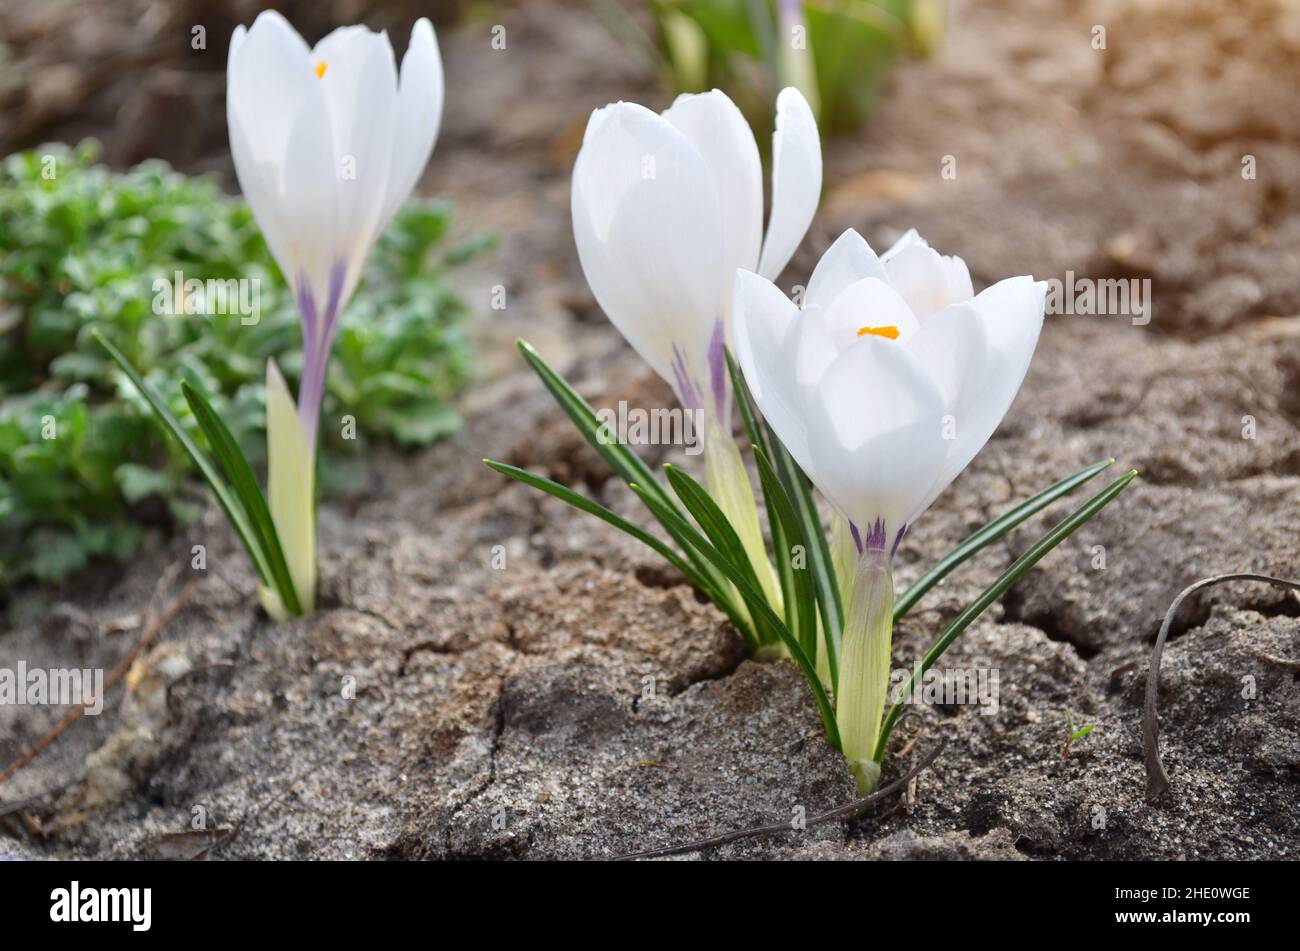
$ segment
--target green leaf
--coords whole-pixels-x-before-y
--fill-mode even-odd
[[[775,518],[786,538],[803,547],[805,554],[810,547],[805,539],[796,513],[774,469],[763,452],[755,448],[754,453],[765,498],[776,512]],[[810,572],[806,568],[793,570],[793,594],[796,603],[794,633],[804,651],[811,657],[816,658],[818,625],[814,587]],[[828,663],[831,675],[831,685],[838,682],[838,656],[828,639]]]
[[[229,430],[212,408],[205,395],[187,380],[182,380],[181,390],[231,483],[257,537],[271,574],[270,585],[280,598],[285,609],[292,615],[301,615],[303,611],[272,516],[252,469]]]
[[[803,535],[807,542],[808,563],[822,616],[824,636],[836,645],[840,644],[844,617],[841,597],[820,515],[813,498],[809,481],[771,427],[767,425],[772,456],[772,461],[803,529]]]
[[[690,581],[711,597],[710,582],[696,571],[683,557],[663,542],[600,504],[554,481],[514,466],[485,458],[484,463],[491,469],[544,492],[580,510],[599,518],[649,547],[670,562]]]
[[[764,502],[768,517],[768,525],[772,540],[773,558],[782,596],[787,626],[794,630],[798,623],[796,612],[798,607],[794,571],[791,554],[791,541],[778,516],[774,506],[764,490]],[[730,352],[725,351],[727,367],[752,452],[767,451],[763,431],[757,422],[757,412],[739,369]]]
[[[972,534],[936,563],[911,585],[896,601],[894,613],[895,622],[902,618],[923,596],[949,573],[984,547],[1000,538],[1013,528],[1043,509],[1059,498],[1069,493],[1113,464],[1115,459],[1108,459],[1090,465],[1042,490],[1001,515]]]
[[[616,442],[603,440],[600,434],[603,426],[588,403],[525,341],[519,339],[517,346],[524,358],[572,421],[588,443],[625,482],[641,484],[644,493],[652,494],[665,508],[681,516],[682,512],[673,498],[667,493],[646,464],[630,449]],[[665,529],[687,555],[700,573],[710,578],[714,588],[721,597],[727,597],[725,585],[711,566],[700,558],[684,540],[676,534],[674,528],[660,519]]]
[[[757,575],[742,542],[726,516],[699,483],[677,467],[670,464],[663,467],[674,491],[716,549],[723,554],[755,590],[762,590]],[[776,643],[780,637],[774,630],[770,630],[760,617],[753,617],[758,645]]]
[[[259,544],[258,537],[238,498],[230,490],[215,467],[171,412],[164,400],[146,384],[122,353],[96,329],[92,333],[94,338],[108,353],[151,407],[166,429],[183,448],[212,490],[231,524],[240,538],[264,584],[272,586],[272,574],[267,556]]]
[[[94,381],[102,377],[107,367],[103,359],[91,354],[75,351],[62,354],[51,361],[49,369],[52,375],[71,380]]]
[[[706,559],[735,585],[753,616],[762,618],[762,623],[777,632],[792,658],[801,669],[814,694],[828,739],[837,750],[842,747],[833,708],[821,684],[814,665],[780,618],[774,613],[764,597],[744,577],[741,571],[736,567],[675,510],[666,506],[656,497],[634,482],[631,486],[662,521],[673,523],[678,532]]]
[[[664,464],[664,470],[670,484],[684,506],[704,531],[706,535],[720,551],[724,552],[758,588],[757,576],[742,542],[725,514],[703,487],[683,470],[672,464]]]
[[[391,434],[398,444],[404,446],[418,446],[427,445],[457,431],[462,425],[460,414],[451,406],[436,400],[422,400],[410,406],[379,411],[370,422],[377,428]]]
[[[141,519],[178,523],[198,500],[206,508],[213,498],[185,450],[154,417],[154,412],[91,335],[95,328],[115,344],[221,471],[179,392],[182,377],[198,382],[260,476],[264,459],[262,377],[269,357],[296,376],[301,373],[301,329],[295,301],[244,200],[224,195],[214,179],[188,177],[153,160],[122,172],[93,165],[94,151],[50,144],[0,160],[0,406],[0,477],[8,500],[0,552],[0,601],[10,585],[32,577],[35,557],[59,535],[76,539],[85,525],[116,526],[122,543],[135,537],[128,527]],[[368,455],[361,447],[442,436],[459,421],[444,411],[474,369],[468,326],[471,311],[456,294],[448,268],[476,249],[465,242],[451,254],[448,208],[415,199],[402,206],[366,264],[364,278],[341,320],[326,385],[324,419],[355,416],[359,440],[327,426],[319,446],[323,470]],[[10,445],[10,423],[22,427],[48,414],[58,421],[58,451],[30,461]],[[124,464],[165,473],[170,482],[143,507],[130,503],[117,472]],[[202,283],[222,296],[201,300],[181,289],[181,300],[154,282],[178,273],[216,277]],[[132,552],[117,544],[94,558],[129,558]],[[251,296],[228,278],[245,278],[261,292]],[[375,379],[386,383],[361,396],[359,383]],[[33,417],[28,414],[46,401],[50,408]]]
[[[843,620],[840,596],[821,519],[811,493],[809,482],[770,426],[761,429],[752,397],[732,353],[726,352],[728,369],[748,436],[757,456],[759,451],[767,453],[798,523],[813,588],[822,617],[822,631],[827,644],[833,684],[837,678],[838,646]],[[773,546],[776,551],[779,572],[786,569],[792,574],[788,582],[782,575],[782,586],[789,620],[790,605],[798,602],[797,594],[785,589],[787,584],[794,584],[790,555],[791,531],[780,530],[785,537],[777,541],[777,530],[783,521],[767,500],[768,491],[764,488],[765,501],[768,505],[769,525],[773,527]],[[792,629],[799,622],[796,618],[791,624]]]
[[[34,576],[41,581],[57,581],[87,565],[89,554],[88,547],[84,534],[59,536],[39,547],[31,562],[30,568]]]
[[[115,470],[115,476],[125,499],[133,504],[151,495],[164,496],[172,487],[172,477],[166,472],[133,463],[124,463]]]
[[[649,467],[632,450],[617,442],[604,440],[600,435],[603,425],[589,404],[525,341],[519,339],[517,346],[523,356],[589,444],[619,475],[626,483],[639,482],[644,490],[656,495],[667,507],[677,509],[676,505],[654,476]]]
[[[1041,559],[1118,496],[1137,475],[1137,470],[1130,470],[1059,523],[1025,552],[987,589],[952,621],[926,652],[918,670],[914,670],[899,694],[900,700],[892,705],[887,714],[872,759],[880,761],[893,726],[902,712],[902,702],[909,697],[919,676],[923,676],[964,630]]]

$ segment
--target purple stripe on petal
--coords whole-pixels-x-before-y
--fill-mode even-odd
[[[683,356],[678,346],[674,344],[672,345],[673,359],[672,365],[677,386],[678,396],[686,409],[699,409],[702,405],[698,391],[687,370]]]
[[[335,261],[329,273],[329,303],[325,305],[325,333],[321,335],[321,347],[325,352],[325,356],[329,356],[329,350],[334,341],[334,330],[338,325],[338,317],[342,310],[343,283],[347,278],[347,264],[343,261]]]
[[[724,323],[720,318],[715,325],[708,349],[708,360],[715,410],[720,419],[729,421],[729,406],[727,402],[728,388],[728,375],[725,354],[726,341]]]
[[[305,275],[300,273],[296,282],[297,287],[296,298],[300,319],[303,341],[304,359],[314,349],[318,327],[318,318],[315,301]]]
[[[860,547],[869,550],[878,550],[883,551],[886,543],[886,532],[883,520],[877,517],[865,539],[863,539]]]
[[[856,524],[850,522],[850,529],[852,537],[859,555],[863,553],[863,546],[862,539]]]
[[[303,370],[298,397],[298,414],[313,447],[317,432],[329,357],[341,310],[342,294],[347,272],[346,262],[338,261],[331,270],[327,301],[323,318],[318,325],[314,300],[309,292],[300,292],[299,304],[303,319],[304,355]],[[308,328],[309,322],[312,330],[309,340]],[[304,302],[309,306],[304,310]]]
[[[890,553],[891,560],[893,558],[908,528],[908,524],[904,524],[900,530],[896,534]]]

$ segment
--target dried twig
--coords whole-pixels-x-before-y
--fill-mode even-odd
[[[1199,590],[1220,583],[1231,581],[1259,581],[1300,592],[1300,582],[1254,573],[1230,573],[1203,579],[1184,589],[1173,601],[1164,618],[1153,649],[1147,681],[1142,725],[1143,729],[1143,746],[1147,778],[1147,800],[1155,800],[1170,788],[1170,779],[1161,760],[1158,741],[1157,697],[1162,654],[1168,634],[1178,610],[1187,597]]]
[[[104,682],[101,695],[120,680],[141,653],[161,632],[168,623],[182,611],[193,592],[198,581],[191,580],[182,590],[175,600],[149,623],[135,645],[110,672]],[[83,702],[71,707],[62,719],[35,744],[16,759],[0,775],[0,786],[33,760],[75,722],[83,714],[89,703]]]
[[[851,818],[902,788],[932,764],[947,746],[947,739],[943,738],[914,768],[885,787],[867,796],[807,819],[804,829],[834,820]],[[761,835],[795,831],[790,822],[780,822],[721,834],[681,845],[639,852],[616,857],[614,861],[661,857],[705,850],[745,838]]]

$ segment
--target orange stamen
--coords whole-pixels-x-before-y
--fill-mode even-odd
[[[877,327],[864,326],[857,330],[857,336],[872,335],[881,336],[895,341],[900,335],[899,329],[893,325]]]
[[[322,60],[315,65],[315,73],[318,79],[322,79],[325,74],[328,67],[327,62]]]

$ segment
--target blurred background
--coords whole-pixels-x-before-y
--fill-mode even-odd
[[[844,799],[843,764],[820,743],[775,743],[766,723],[818,725],[803,682],[788,664],[745,664],[735,633],[636,543],[483,470],[486,455],[559,479],[634,520],[645,517],[520,361],[512,343],[524,336],[595,405],[669,406],[673,395],[629,349],[594,303],[574,254],[568,180],[590,111],[620,98],[663,110],[678,92],[719,85],[744,107],[766,154],[775,89],[794,82],[818,105],[826,173],[819,215],[780,283],[791,290],[846,227],[883,249],[909,228],[968,263],[977,289],[1010,275],[1135,281],[1149,289],[1149,316],[1050,314],[1020,396],[989,444],[908,535],[894,566],[901,585],[987,520],[1064,474],[1110,456],[1142,478],[1024,578],[952,651],[952,663],[1003,670],[1004,715],[987,718],[925,708],[904,729],[957,735],[919,794],[848,842],[828,825],[826,848],[873,854],[1155,858],[1289,856],[1297,838],[1297,597],[1253,586],[1224,586],[1184,607],[1165,658],[1166,756],[1189,793],[1157,808],[1143,802],[1138,720],[1150,644],[1172,597],[1192,581],[1229,570],[1300,576],[1300,2],[1290,0],[548,0],[521,2],[290,2],[277,5],[311,43],[345,22],[388,28],[400,57],[415,16],[433,18],[444,58],[447,94],[441,137],[416,194],[375,251],[336,346],[322,419],[355,414],[359,439],[345,443],[326,428],[320,511],[321,611],[296,625],[269,624],[252,603],[253,571],[201,485],[87,337],[92,327],[111,335],[180,411],[179,379],[200,381],[254,459],[263,440],[261,374],[270,355],[294,378],[299,338],[293,307],[232,177],[223,98],[227,39],[260,5],[218,0],[4,0],[0,7],[0,534],[0,654],[44,667],[117,665],[159,584],[202,542],[211,556],[191,606],[132,675],[119,717],[84,718],[5,792],[20,799],[89,776],[61,806],[0,816],[0,826],[63,855],[153,855],[200,801],[222,816],[261,816],[224,853],[249,857],[605,856],[788,813],[790,801],[827,809]],[[900,666],[1046,527],[1045,513],[948,578],[895,632]],[[150,281],[175,272],[261,281],[263,317],[256,327],[195,313],[178,320],[153,314]],[[36,708],[0,708],[0,763],[39,741],[55,714]],[[337,698],[337,676],[356,673],[380,721],[351,732]],[[628,700],[643,671],[665,672],[664,714]],[[1063,708],[1098,728],[1062,763]],[[511,571],[483,570],[484,552],[506,546]],[[290,802],[262,803],[256,789],[293,790]],[[1113,818],[1103,835],[1092,822],[1099,801]],[[496,808],[512,816],[508,835],[493,833]]]

